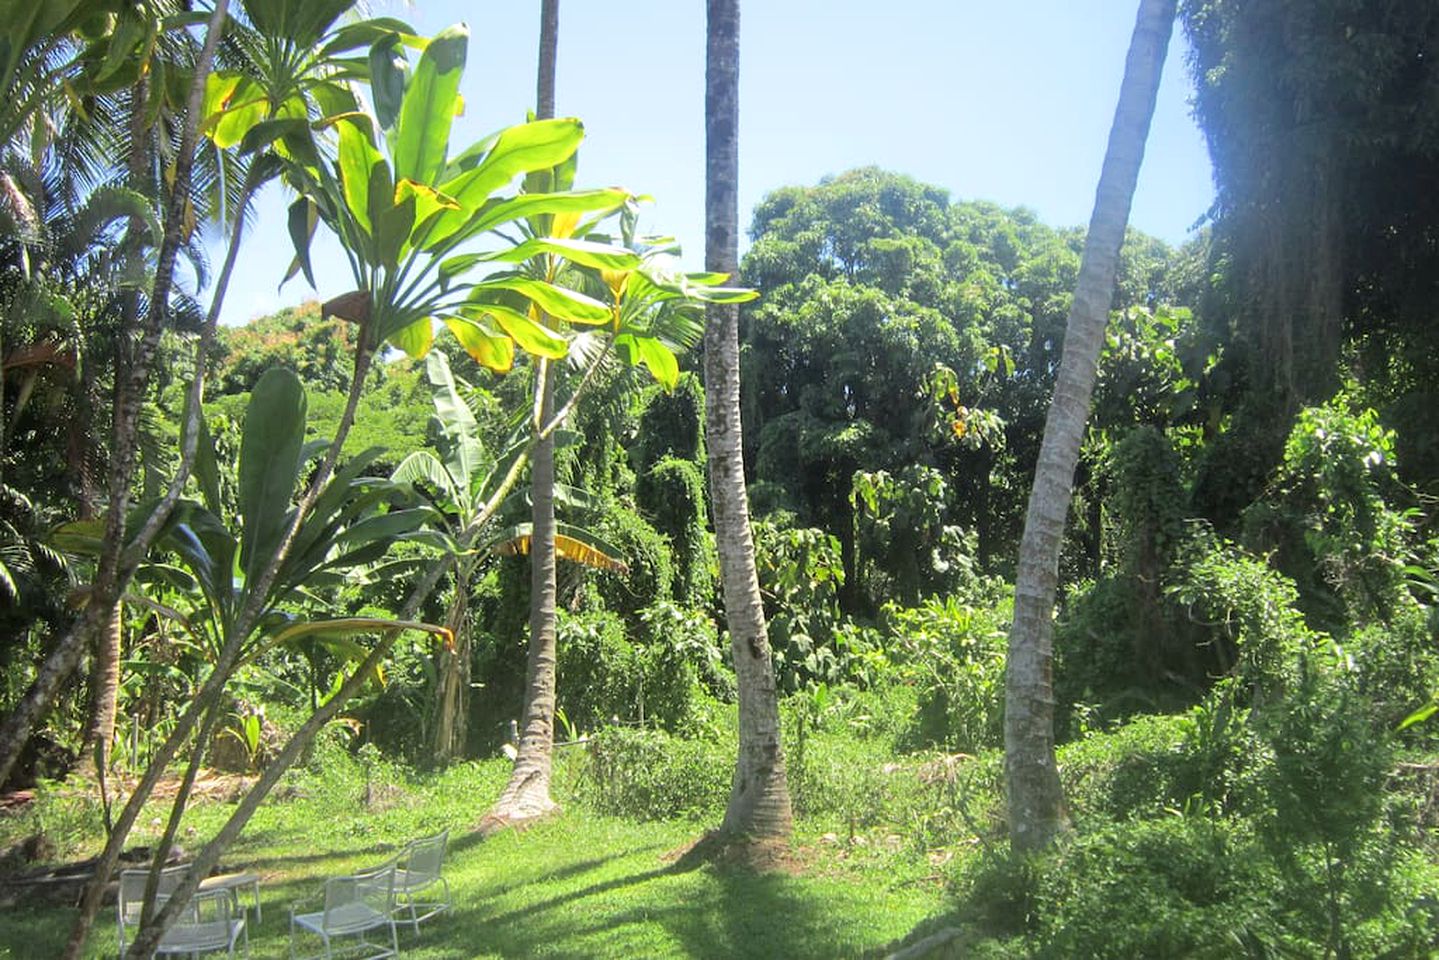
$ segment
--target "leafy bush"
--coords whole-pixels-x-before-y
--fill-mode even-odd
[[[907,742],[916,745],[935,745],[958,751],[974,752],[1001,742],[1003,707],[1002,699],[1006,634],[1003,626],[1010,615],[1008,603],[997,608],[974,607],[954,597],[944,599],[930,598],[914,609],[890,604],[883,612],[885,627],[884,649],[895,665],[895,678],[914,685],[918,693],[918,711]]]
[[[857,564],[860,587],[874,610],[888,599],[915,606],[922,597],[954,592],[973,579],[977,542],[972,534],[967,536],[959,527],[946,523],[949,489],[942,473],[931,467],[910,464],[894,476],[885,470],[855,473],[850,500],[855,513]]]
[[[1291,679],[1301,651],[1312,646],[1318,638],[1306,624],[1298,606],[1298,592],[1293,582],[1267,563],[1226,542],[1201,534],[1187,546],[1181,572],[1168,592],[1190,620],[1207,630],[1226,673],[1234,673],[1259,701],[1279,694]]]
[[[729,793],[734,761],[732,742],[724,745],[708,738],[679,739],[661,731],[610,726],[601,729],[589,742],[587,770],[575,787],[576,796],[599,812],[643,820],[678,818],[714,818],[722,813]]]
[[[1267,955],[1263,946],[1275,940],[1276,912],[1267,892],[1274,888],[1265,860],[1252,855],[1252,845],[1242,830],[1227,822],[1183,817],[1110,825],[1065,845],[1041,871],[1035,885],[1033,915],[1039,921],[1037,957],[1090,958],[1180,957],[1217,958]]]
[[[619,615],[601,609],[574,614],[562,613],[558,621],[558,668],[557,685],[560,709],[576,730],[591,730],[615,718],[674,730],[686,725],[701,676],[712,691],[732,692],[733,679],[722,663],[712,622],[703,614],[663,601],[639,611],[640,633],[631,635]]]
[[[630,570],[624,577],[607,573],[595,573],[594,581],[605,608],[621,614],[633,630],[639,626],[638,611],[656,601],[674,598],[675,573],[669,540],[633,510],[612,504],[606,511],[595,532],[615,547]]]
[[[765,601],[765,612],[779,690],[790,693],[809,684],[840,681],[847,676],[848,661],[834,643],[834,632],[841,620],[838,598],[845,577],[838,539],[818,529],[794,527],[783,515],[773,515],[754,525],[757,572]]]
[[[1353,659],[1357,673],[1357,691],[1368,703],[1377,723],[1392,728],[1439,693],[1439,641],[1431,611],[1417,605],[1405,605],[1387,623],[1366,625],[1350,636],[1344,647]],[[1413,728],[1413,735],[1429,733],[1434,724],[1430,723]]]
[[[664,457],[639,476],[636,488],[637,503],[659,532],[668,538],[672,548],[675,571],[675,596],[687,606],[704,606],[712,600],[715,587],[712,569],[712,537],[706,529],[705,469],[701,463],[672,457]]]
[[[1315,627],[1342,636],[1355,624],[1382,622],[1398,607],[1403,591],[1402,566],[1408,554],[1409,524],[1385,502],[1399,491],[1394,476],[1394,434],[1381,425],[1374,410],[1351,411],[1342,397],[1328,405],[1302,410],[1284,448],[1284,458],[1267,494],[1244,512],[1245,542],[1258,551],[1274,553],[1274,563],[1297,582],[1301,607]]]

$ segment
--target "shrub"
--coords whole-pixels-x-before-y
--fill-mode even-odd
[[[1004,657],[1006,646],[1005,622],[1010,615],[1008,603],[997,609],[972,606],[952,597],[944,599],[930,598],[914,609],[891,604],[884,609],[885,636],[884,647],[895,666],[896,677],[914,685],[918,693],[918,711],[907,741],[913,745],[933,745],[969,753],[1000,743],[1002,734]]]
[[[676,599],[689,606],[704,606],[713,599],[714,590],[712,537],[706,529],[705,475],[703,465],[694,461],[667,456],[639,475],[636,488],[637,504],[659,532],[669,539],[673,554]]]
[[[779,690],[789,693],[815,683],[838,683],[847,677],[848,661],[834,643],[834,631],[841,621],[838,597],[845,576],[839,541],[821,529],[794,527],[787,518],[772,516],[754,525],[757,572],[765,599],[765,612]]]
[[[1409,527],[1404,518],[1385,503],[1398,490],[1394,475],[1394,433],[1383,428],[1374,410],[1351,411],[1343,397],[1325,406],[1302,410],[1284,448],[1284,459],[1265,496],[1244,512],[1245,542],[1256,550],[1274,553],[1274,563],[1297,582],[1301,607],[1315,627],[1341,636],[1353,625],[1384,621],[1396,608],[1403,592],[1402,567],[1408,551]]]
[[[594,573],[593,580],[605,608],[620,613],[633,630],[639,626],[638,611],[658,600],[673,599],[674,569],[669,540],[634,511],[612,504],[606,511],[595,532],[618,549],[630,572],[623,576],[607,573]]]
[[[1102,958],[1169,957],[1218,958],[1267,955],[1262,946],[1275,940],[1276,912],[1267,892],[1275,886],[1265,858],[1253,856],[1252,844],[1242,830],[1227,822],[1174,816],[1155,820],[1110,825],[1064,845],[1040,873],[1035,885],[1033,915],[1039,922],[1037,957]]]
[[[1439,689],[1439,648],[1431,611],[1417,605],[1404,605],[1388,623],[1367,625],[1352,634],[1344,647],[1355,663],[1357,691],[1369,704],[1375,721],[1391,729],[1431,699]],[[1413,728],[1413,736],[1431,734],[1434,726],[1432,722]]]
[[[701,676],[712,691],[731,692],[733,679],[722,663],[712,622],[703,614],[663,601],[637,612],[641,627],[637,634],[629,633],[619,615],[601,609],[574,614],[562,613],[558,623],[558,692],[560,709],[576,730],[591,730],[615,718],[676,730],[686,725]]]
[[[1292,677],[1300,652],[1315,644],[1317,637],[1306,624],[1298,606],[1298,592],[1293,582],[1263,561],[1226,542],[1201,534],[1187,546],[1182,571],[1168,592],[1191,620],[1205,628],[1221,659],[1234,658],[1225,664],[1225,673],[1234,673],[1249,689],[1257,702],[1280,694]]]
[[[734,761],[733,748],[707,738],[679,739],[661,731],[609,726],[600,730],[589,742],[586,770],[575,786],[576,796],[600,813],[646,820],[675,818],[712,819],[722,813],[729,793]]]

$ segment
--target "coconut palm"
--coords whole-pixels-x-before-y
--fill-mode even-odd
[[[739,391],[738,307],[716,304],[709,307],[705,337],[706,432],[710,485],[725,610],[737,679],[740,713],[740,741],[732,790],[721,830],[729,835],[784,838],[792,831],[792,816],[780,732],[775,678],[756,570],[743,467]],[[738,98],[739,0],[709,0],[706,82],[706,264],[710,270],[732,275],[738,268]]]
[[[1114,277],[1176,11],[1176,0],[1141,0],[1068,320],[1060,369],[1046,422],[1021,544],[1006,674],[1005,754],[1011,845],[1019,852],[1040,850],[1067,827],[1067,816],[1055,758],[1051,674],[1053,614],[1063,533],[1072,498],[1074,473],[1085,428],[1114,287]]]

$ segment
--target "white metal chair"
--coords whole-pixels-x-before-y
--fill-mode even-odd
[[[373,870],[326,880],[323,895],[323,908],[317,912],[299,913],[291,906],[290,957],[296,958],[297,932],[304,931],[319,937],[323,944],[323,952],[309,957],[333,958],[334,954],[333,938],[358,935],[362,960],[375,960],[398,956],[398,939],[393,915],[396,863],[392,861]],[[389,932],[389,943],[373,943],[367,937],[368,932],[386,927]]]
[[[233,958],[237,944],[243,944],[242,953],[248,958],[248,932],[244,915],[233,890],[219,889],[195,893],[180,917],[165,934],[156,950],[156,954],[187,954],[197,958],[201,953],[224,950]],[[120,955],[124,953],[128,938],[139,930],[145,888],[148,876],[148,870],[128,870],[121,873],[117,902],[117,921]],[[162,869],[157,887],[156,908],[161,908],[190,867],[179,866]]]
[[[403,922],[410,922],[418,936],[419,923],[451,908],[453,903],[449,885],[441,873],[449,835],[447,829],[436,835],[412,841],[405,848],[396,860],[394,914]],[[408,912],[408,921],[404,916]],[[439,888],[428,894],[435,887]]]

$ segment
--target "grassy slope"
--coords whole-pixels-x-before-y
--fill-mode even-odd
[[[596,816],[572,805],[563,816],[528,831],[479,840],[466,829],[487,807],[503,782],[503,763],[461,766],[421,785],[379,790],[379,801],[368,811],[357,801],[364,786],[351,780],[302,780],[299,796],[266,804],[227,859],[227,868],[255,870],[263,875],[264,922],[251,931],[251,955],[257,958],[288,956],[288,904],[318,892],[320,878],[379,861],[407,838],[449,826],[453,837],[447,874],[457,903],[453,914],[424,924],[419,938],[402,930],[402,953],[419,958],[536,957],[849,957],[875,953],[942,908],[942,890],[879,858],[866,866],[838,859],[830,848],[816,848],[803,875],[757,874],[736,868],[680,868],[669,854],[696,838],[701,828],[686,822],[639,823]],[[40,911],[9,910],[0,919],[0,958],[53,957],[65,935],[71,913],[60,908]],[[217,829],[230,805],[216,802],[196,808],[188,823],[188,847]],[[113,920],[106,914],[92,939],[90,956],[113,956]],[[0,840],[18,825],[0,823]]]

